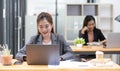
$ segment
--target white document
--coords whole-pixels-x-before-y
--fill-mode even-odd
[[[115,64],[111,61],[108,62],[103,64],[99,63],[96,63],[96,64],[89,62],[91,61],[86,62],[82,62],[76,61],[66,60],[68,61],[60,61],[60,64],[58,65],[48,65],[48,67],[52,68],[50,67],[59,68],[84,68],[97,67],[113,67],[114,65]]]
[[[65,61],[60,61],[60,64],[58,65],[48,65],[48,67],[52,67],[65,68],[77,68],[80,67],[78,68],[83,67],[81,68],[85,67],[89,67],[93,66],[89,63],[91,62],[84,62],[72,61],[69,60]]]

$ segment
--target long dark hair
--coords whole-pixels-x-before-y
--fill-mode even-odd
[[[53,25],[53,21],[52,17],[49,13],[45,12],[42,12],[38,15],[37,20],[37,27],[39,23],[39,22],[44,19],[45,19],[52,25]],[[54,28],[52,27],[51,33],[54,33]],[[37,31],[39,36],[39,34],[41,34],[38,29]]]
[[[87,15],[84,20],[83,25],[83,27],[81,28],[83,28],[88,25],[88,22],[92,20],[95,22],[93,23],[96,23],[95,18],[91,15]],[[95,27],[96,29],[96,26]]]

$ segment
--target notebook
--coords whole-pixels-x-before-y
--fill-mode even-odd
[[[110,32],[112,33],[108,33],[107,38],[107,48],[114,48],[115,47],[120,48],[120,33],[116,33]]]
[[[27,44],[26,47],[27,62],[28,65],[59,65],[60,60],[59,62],[60,59],[58,58],[60,58],[59,53],[59,46],[57,45],[45,45],[31,44]]]

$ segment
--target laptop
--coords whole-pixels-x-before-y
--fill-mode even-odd
[[[115,48],[113,47],[117,48],[120,48],[120,33],[116,33],[113,32],[109,33],[108,32],[107,39],[107,48]]]
[[[57,45],[46,45],[32,44],[27,44],[26,47],[27,62],[28,65],[59,65],[60,60],[59,62],[60,58],[59,60],[60,56],[59,51],[59,46]]]

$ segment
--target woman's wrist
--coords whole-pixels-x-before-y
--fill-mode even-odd
[[[104,40],[100,42],[102,43],[100,44],[104,44],[108,41]]]
[[[83,28],[81,31],[81,34],[85,34],[83,33],[85,32]]]

